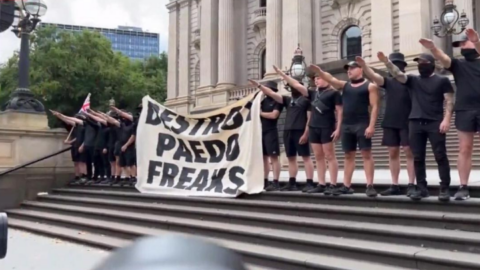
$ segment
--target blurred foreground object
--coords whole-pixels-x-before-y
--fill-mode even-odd
[[[232,251],[214,244],[192,237],[173,235],[168,236],[144,238],[124,248],[117,250],[98,267],[94,270],[246,270],[240,256]]]
[[[5,258],[7,253],[8,235],[8,222],[7,215],[4,213],[0,213],[0,259],[1,259]]]
[[[14,1],[10,0],[0,0],[0,32],[2,32],[10,28],[14,20],[14,16],[15,8]]]

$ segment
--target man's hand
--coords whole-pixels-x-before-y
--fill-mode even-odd
[[[340,137],[340,131],[338,129],[336,130],[332,133],[331,137],[333,140],[333,142],[339,141],[338,140]]]
[[[82,146],[84,145],[80,146],[78,150],[80,152],[78,153],[83,153],[84,151],[84,146]]]
[[[379,60],[380,61],[386,64],[387,62],[388,64],[389,60],[387,56],[386,57],[384,53],[380,51],[380,52],[377,53],[377,56]]]
[[[123,147],[122,145],[121,151],[124,152],[127,150],[127,146],[125,144]]]
[[[467,29],[465,33],[466,33],[467,37],[472,43],[476,43],[480,42],[480,40],[478,32],[471,28],[470,28],[468,29]]]
[[[433,50],[436,47],[433,41],[429,39],[421,38],[419,41],[423,47],[429,50]]]
[[[311,65],[308,67],[309,69],[315,71],[313,72],[320,73],[324,71],[318,66],[316,65],[311,64],[313,65]]]
[[[110,106],[110,109],[116,112],[119,112],[120,110],[114,106]]]
[[[52,113],[52,115],[57,116],[60,114],[58,112],[53,110],[48,110]]]
[[[250,80],[248,80],[251,85],[255,87],[259,87],[260,85],[261,84],[256,81],[252,80],[248,79]]]
[[[105,147],[102,151],[103,154],[107,154],[108,151]]]
[[[444,134],[447,133],[450,129],[450,121],[444,120],[441,122],[440,129],[440,133]]]
[[[308,144],[308,135],[306,134],[304,134],[300,139],[299,143],[302,145],[306,144],[307,142]]]
[[[276,73],[280,74],[284,72],[280,70],[277,66],[273,65],[273,69],[274,69]]]
[[[367,139],[371,139],[373,137],[375,130],[375,128],[370,126],[365,130],[365,136]]]
[[[66,141],[65,139],[64,144],[69,145],[71,144],[71,141],[67,140]]]
[[[366,62],[365,61],[362,57],[358,56],[355,58],[355,59],[358,64],[362,67],[365,67],[366,66]]]

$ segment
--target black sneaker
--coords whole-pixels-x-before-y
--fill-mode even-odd
[[[450,199],[449,188],[445,187],[442,187],[440,190],[440,192],[438,198],[439,201],[446,202],[450,201]]]
[[[341,193],[339,188],[335,185],[329,185],[326,189],[324,193],[324,195],[328,195],[327,196],[331,195],[335,196],[339,196],[343,193]]]
[[[414,184],[408,184],[407,188],[407,192],[406,196],[408,197],[412,197],[410,196],[415,193],[416,189]]]
[[[299,191],[299,190],[296,184],[287,184],[287,185],[280,189],[280,191]]]
[[[112,181],[111,178],[107,178],[98,184],[103,185],[109,185],[111,182]]]
[[[306,193],[311,190],[315,189],[315,186],[313,184],[309,183],[306,184],[306,185],[302,190],[303,193]]]
[[[419,201],[423,199],[423,198],[427,198],[429,197],[429,193],[427,189],[425,188],[423,188],[417,187],[415,191],[409,198],[415,201]]]
[[[76,183],[80,185],[84,185],[88,182],[87,178],[82,177],[82,178]]]
[[[265,191],[269,192],[278,191],[280,190],[280,186],[278,182],[274,183],[276,182],[271,183],[266,189],[265,187]]]
[[[340,189],[339,187],[339,191],[341,194],[345,194],[349,195],[354,194],[354,190],[350,187],[348,187],[344,185],[344,187],[343,185]]]
[[[401,195],[401,191],[399,186],[397,185],[393,185],[386,190],[381,192],[380,195],[383,196],[396,196]]]
[[[378,195],[376,190],[375,190],[373,185],[369,185],[368,187],[367,185],[366,193],[367,197],[374,198],[372,197],[377,197],[377,195]]]
[[[468,186],[460,186],[454,197],[456,198],[454,199],[460,201],[467,200],[470,198]]]
[[[322,185],[318,184],[320,185],[316,185],[318,186],[314,188],[307,191],[307,193],[312,194],[318,193],[322,193],[327,192],[325,191],[329,189],[326,186]]]

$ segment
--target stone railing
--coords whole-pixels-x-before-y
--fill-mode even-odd
[[[254,27],[258,30],[263,29],[266,25],[266,12],[267,12],[265,7],[261,7],[254,11],[254,16],[253,23]]]
[[[192,41],[196,49],[199,49],[200,47],[200,29],[197,29],[193,31],[193,37]]]
[[[234,88],[229,91],[228,100],[229,101],[236,101],[241,99],[257,91],[258,90],[256,87],[252,86],[244,86],[240,87]]]
[[[254,14],[256,18],[259,17],[266,17],[266,7],[260,7],[260,8],[254,11]]]

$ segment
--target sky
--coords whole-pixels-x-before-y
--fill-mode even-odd
[[[40,19],[45,22],[109,28],[115,28],[120,25],[141,27],[145,31],[152,32],[160,34],[160,52],[167,50],[168,38],[168,11],[166,7],[168,0],[43,0],[47,5],[48,9],[46,15]],[[7,59],[13,55],[14,51],[19,50],[20,41],[10,30],[0,33],[0,63],[4,63]]]

